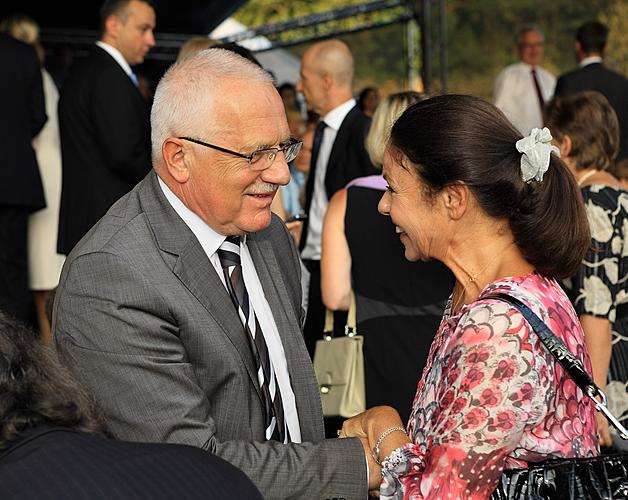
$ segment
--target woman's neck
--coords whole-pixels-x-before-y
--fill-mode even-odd
[[[595,184],[614,187],[620,187],[620,183],[613,175],[606,171],[597,169],[592,167],[580,169],[573,172],[578,184],[581,188],[587,186]]]
[[[444,263],[451,269],[457,281],[454,290],[453,308],[455,313],[462,305],[476,301],[482,290],[491,282],[510,276],[518,276],[530,274],[535,268],[526,261],[515,243],[511,231],[509,230],[487,231],[484,237],[478,237],[478,233],[451,245]]]

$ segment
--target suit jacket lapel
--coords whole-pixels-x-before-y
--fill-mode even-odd
[[[166,257],[164,261],[172,263],[172,270],[182,283],[199,301],[228,337],[240,355],[254,387],[261,400],[261,394],[254,361],[249,343],[239,318],[227,291],[197,239],[171,206],[159,186],[156,173],[151,172],[140,192],[140,198],[147,217],[153,230],[160,249],[173,257]]]

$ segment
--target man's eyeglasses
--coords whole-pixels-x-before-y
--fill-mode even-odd
[[[247,159],[251,168],[256,171],[261,171],[270,167],[280,151],[284,154],[285,160],[288,163],[295,159],[301,148],[303,143],[293,138],[285,145],[278,147],[261,149],[249,154],[244,154],[188,137],[180,137],[178,138],[188,141],[228,154],[238,157]]]

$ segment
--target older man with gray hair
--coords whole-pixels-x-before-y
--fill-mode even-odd
[[[242,469],[267,498],[365,498],[369,464],[371,488],[378,484],[380,473],[360,439],[324,439],[320,400],[314,374],[301,334],[302,319],[299,257],[289,232],[269,208],[277,189],[289,181],[288,163],[297,155],[301,143],[290,138],[282,101],[267,73],[239,56],[225,50],[209,49],[173,66],[158,84],[151,116],[153,172],[117,202],[69,256],[64,268],[54,308],[54,341],[64,360],[95,394],[114,436],[129,440],[191,444],[223,458]]]
[[[496,78],[493,91],[495,106],[502,110],[509,120],[523,135],[527,135],[533,127],[540,128],[544,125],[542,113],[545,102],[549,101],[553,95],[556,84],[556,78],[540,66],[544,52],[544,37],[540,30],[534,25],[524,25],[517,32],[515,41],[519,62],[506,67]]]

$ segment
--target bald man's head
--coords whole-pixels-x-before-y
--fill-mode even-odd
[[[328,40],[313,45],[304,53],[301,63],[301,77],[296,89],[304,93],[306,101],[311,109],[322,115],[351,98],[354,69],[353,57],[347,45],[339,40]]]

